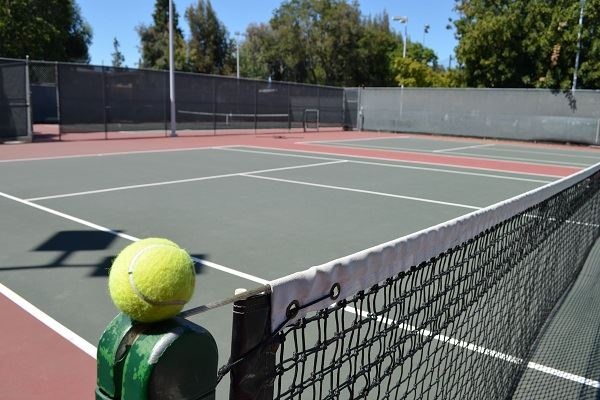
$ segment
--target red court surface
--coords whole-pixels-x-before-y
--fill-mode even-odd
[[[301,151],[334,155],[339,155],[422,164],[451,166],[475,169],[543,175],[558,177],[567,176],[580,169],[575,167],[543,165],[531,163],[439,154],[426,154],[417,152],[381,150],[376,149],[337,147],[333,144],[313,144],[304,142],[321,141],[340,141],[361,138],[399,138],[399,134],[364,132],[323,131],[319,132],[291,132],[264,134],[246,134],[234,135],[230,134],[211,136],[187,136],[100,140],[35,142],[27,144],[4,145],[0,146],[0,161],[7,160],[77,156],[183,149],[224,146],[252,146],[293,151]],[[543,147],[575,149],[580,147],[548,144]],[[445,137],[432,136],[422,136],[435,141],[449,140]],[[482,139],[453,139],[489,143],[491,142]]]
[[[95,387],[96,361],[3,295],[0,295],[0,306],[3,322],[0,332],[0,375],[2,379],[0,385],[0,398],[5,400],[36,399],[58,399],[69,400],[92,399]]]

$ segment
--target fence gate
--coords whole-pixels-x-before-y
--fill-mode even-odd
[[[17,140],[26,141],[31,141],[31,124],[29,111],[28,84],[28,67],[26,61],[18,60],[0,59],[0,142],[5,142]]]
[[[29,66],[30,87],[31,91],[32,122],[35,124],[53,124],[59,122],[57,80],[57,63],[32,61]]]

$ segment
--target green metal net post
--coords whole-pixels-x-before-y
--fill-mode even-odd
[[[100,339],[97,355],[97,375],[96,400],[151,400],[155,399],[172,400],[214,400],[217,380],[218,356],[216,342],[207,330],[182,318],[176,318],[153,324],[143,324],[133,321],[124,314],[119,314],[109,325]]]

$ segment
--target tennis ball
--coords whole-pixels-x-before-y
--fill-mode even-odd
[[[193,262],[188,253],[170,240],[158,238],[149,238],[134,243],[123,249],[113,262],[109,276],[109,287],[110,295],[116,307],[136,321],[145,322],[156,322],[170,318],[178,314],[193,295],[195,283],[195,274]]]

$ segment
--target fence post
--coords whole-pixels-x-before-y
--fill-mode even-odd
[[[25,86],[26,104],[27,126],[27,141],[33,141],[32,134],[31,101],[30,78],[29,76],[30,72],[30,62],[29,55],[27,55],[25,65]]]
[[[212,92],[213,96],[212,97],[213,127],[213,135],[217,134],[216,129],[217,131],[217,121],[216,117],[217,109],[217,81],[213,76],[212,81],[213,90]]]
[[[291,86],[288,82],[286,85],[288,90],[287,91],[288,112],[288,133],[292,131],[292,121],[293,117],[292,112],[293,114],[291,95]]]
[[[364,119],[362,100],[362,92],[365,88],[359,87],[357,93],[358,91],[357,98],[357,127],[358,131],[362,131],[363,129],[363,117]]]
[[[102,75],[102,82],[103,114],[103,119],[105,136],[105,140],[109,139],[108,138],[107,119],[108,106],[107,102],[106,83],[106,78],[105,73],[106,75],[105,67],[103,66],[101,67]]]
[[[60,105],[59,84],[59,73],[58,62],[54,62],[55,76],[55,88],[56,104],[57,122],[60,126],[61,116]],[[59,139],[60,137],[60,128],[59,130]]]
[[[258,119],[257,115],[258,111],[258,98],[259,90],[260,90],[258,81],[255,81],[255,86],[254,84],[255,89],[254,104],[254,130],[255,136],[257,133],[257,127],[258,123],[257,119]]]

